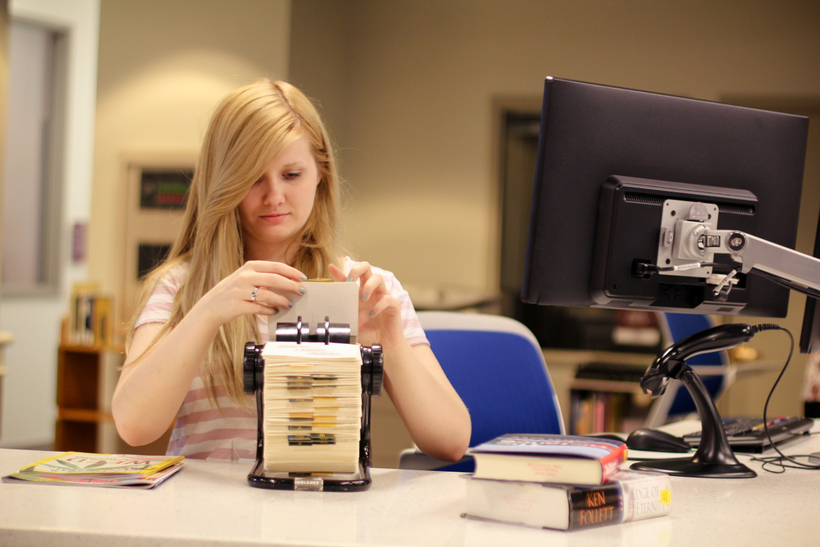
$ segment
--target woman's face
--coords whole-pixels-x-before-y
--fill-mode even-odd
[[[312,211],[319,181],[318,168],[308,138],[301,136],[277,155],[241,202],[238,208],[245,241],[246,260],[268,260],[290,262],[284,252],[304,226]],[[295,253],[296,248],[290,248]]]

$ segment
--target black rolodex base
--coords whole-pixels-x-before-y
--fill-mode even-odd
[[[366,490],[370,487],[371,481],[368,465],[361,461],[357,472],[353,473],[289,473],[285,472],[271,473],[264,471],[264,462],[260,459],[248,475],[248,484],[255,487],[282,490],[343,492],[362,491]]]

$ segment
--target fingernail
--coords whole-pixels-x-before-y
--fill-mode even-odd
[[[308,277],[306,275],[302,274],[301,276],[301,280],[303,281],[307,281],[308,279]]]
[[[364,292],[361,296],[361,300],[364,301],[368,300],[367,299],[367,296]]]
[[[305,287],[301,287],[300,286],[299,291],[301,294],[305,294],[306,293],[306,289]]]
[[[375,314],[374,310],[373,312],[372,310],[369,315],[371,317],[373,317]]]
[[[350,276],[347,278],[347,282],[352,282],[353,280],[352,276]]]
[[[294,306],[294,302],[290,301],[288,303],[288,307],[291,308]]]

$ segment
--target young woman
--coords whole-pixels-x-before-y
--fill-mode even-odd
[[[265,319],[292,305],[293,298],[306,290],[302,283],[310,278],[329,277],[359,283],[359,343],[383,345],[386,389],[419,449],[434,457],[455,462],[468,447],[471,429],[468,411],[448,381],[431,350],[406,292],[391,273],[345,257],[336,239],[339,210],[339,183],[332,149],[324,126],[312,103],[297,89],[287,83],[262,80],[233,91],[218,107],[209,125],[190,189],[182,229],[166,261],[149,276],[130,330],[126,362],[113,397],[112,410],[119,434],[130,445],[142,445],[156,440],[175,423],[168,453],[201,458],[254,458],[257,432],[255,401],[242,392],[242,353],[246,341],[267,341]]]

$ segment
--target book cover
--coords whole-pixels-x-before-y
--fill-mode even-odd
[[[466,512],[461,516],[523,525],[561,530],[572,530],[602,526],[663,516],[671,513],[672,503],[669,475],[661,473],[621,470],[603,485],[583,487],[579,486],[536,483],[532,482],[491,480],[468,477]]]
[[[60,476],[22,475],[18,472],[2,478],[4,482],[15,482],[22,481],[40,484],[108,487],[115,488],[146,489],[153,488],[165,481],[181,469],[185,462],[179,461],[146,477],[125,477],[102,475],[80,475],[64,474]]]
[[[469,452],[475,459],[476,466],[474,476],[479,478],[587,485],[600,485],[618,471],[627,458],[626,444],[620,441],[578,436],[538,434],[506,434],[472,448]]]
[[[12,474],[13,478],[28,480],[37,480],[50,479],[54,480],[73,479],[100,479],[125,481],[136,479],[144,479],[184,461],[184,455],[175,457],[87,453],[77,452],[66,452],[42,459],[27,466]]]

